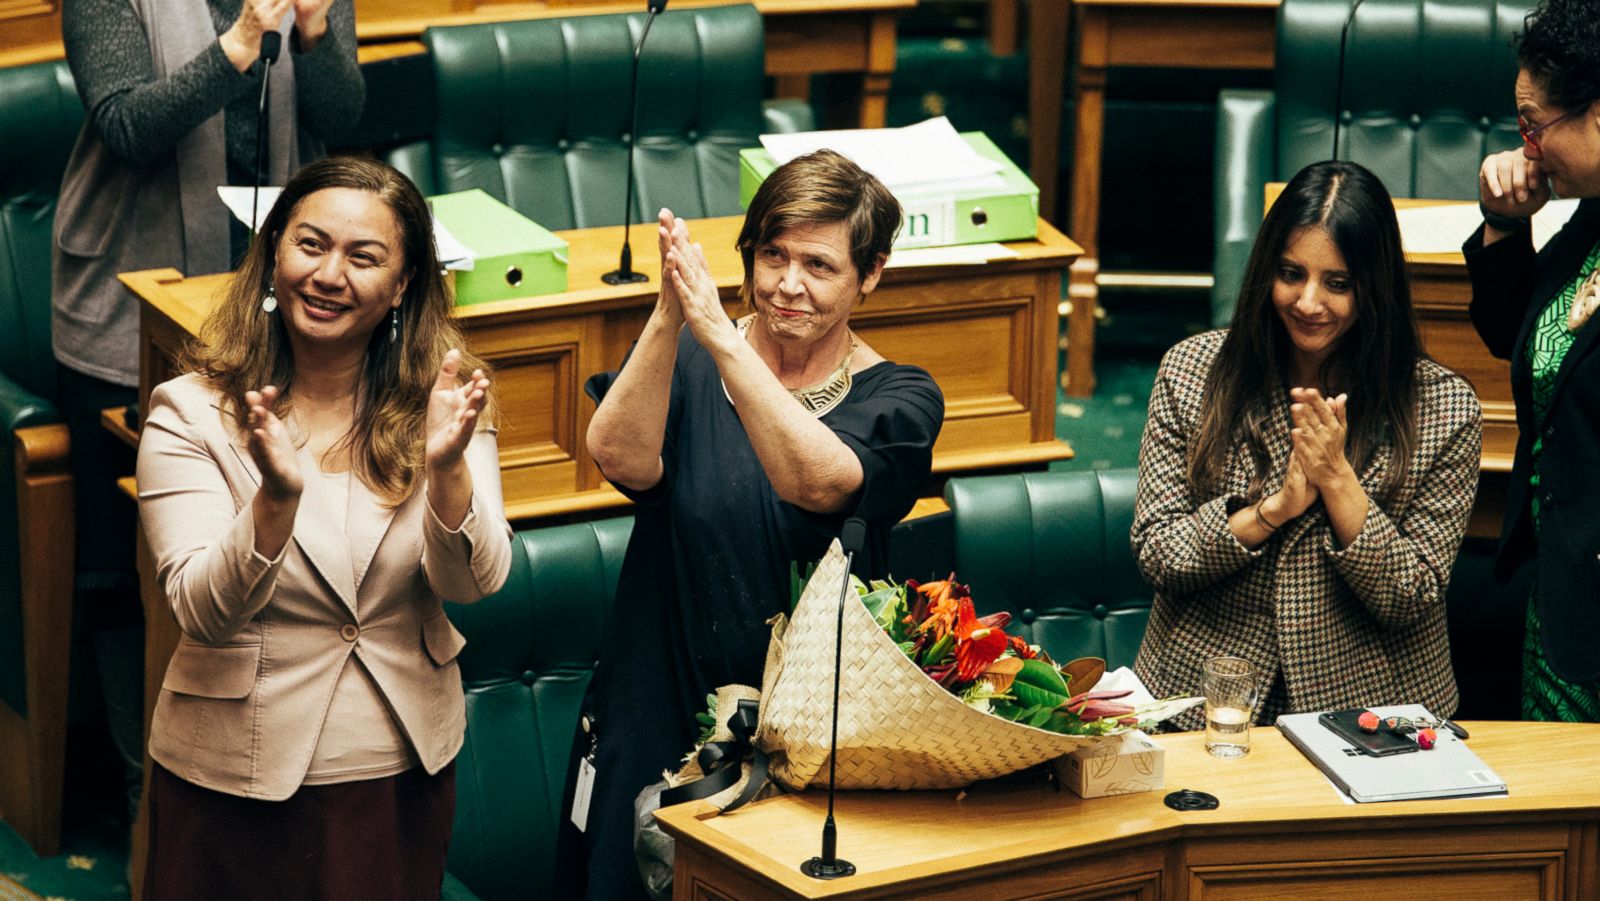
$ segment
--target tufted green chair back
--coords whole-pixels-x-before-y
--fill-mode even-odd
[[[1148,619],[1152,596],[1132,557],[1130,538],[1137,470],[1125,469],[1081,472],[1050,472],[951,479],[944,494],[952,512],[955,548],[954,571],[972,590],[981,615],[1005,609],[1014,615],[1008,631],[1039,645],[1060,663],[1082,656],[1102,656],[1111,668],[1134,663]]]
[[[1520,146],[1513,95],[1516,61],[1512,39],[1532,5],[1528,0],[1366,0],[1357,11],[1348,35],[1338,156],[1372,169],[1396,198],[1471,199],[1477,197],[1476,172],[1486,154]],[[1263,189],[1268,182],[1285,181],[1305,165],[1331,157],[1338,76],[1340,33],[1350,8],[1350,0],[1284,0],[1278,14],[1274,92],[1224,90],[1218,101],[1213,322],[1220,327],[1230,318],[1251,245],[1264,213]]]
[[[506,585],[494,595],[470,606],[447,605],[448,615],[469,642],[459,658],[466,697],[467,737],[457,760],[457,808],[448,861],[447,898],[522,899],[541,896],[543,888],[561,884],[556,851],[564,784],[582,700],[595,664],[633,520],[627,517],[518,532],[514,537],[512,570]]]
[[[53,402],[57,394],[50,333],[52,225],[62,174],[85,114],[64,61],[0,69],[0,167],[0,419],[4,440],[0,450],[0,701],[26,717],[27,709],[24,662],[18,508],[13,435],[17,429],[60,421]]]
[[[429,159],[401,161],[403,169],[424,169],[423,190],[436,194],[479,187],[547,228],[558,230],[622,224],[627,158],[628,96],[633,50],[645,22],[644,14],[572,17],[429,29],[422,35],[433,60],[438,109]],[[757,145],[763,122],[764,51],[762,18],[752,5],[670,11],[657,17],[639,63],[638,131],[632,221],[649,221],[663,205],[688,218],[738,214],[738,150]]]
[[[49,324],[51,312],[51,231],[62,174],[85,115],[65,62],[38,64],[0,69],[0,132],[7,138],[0,142],[0,373],[33,395],[52,401],[56,393]]]

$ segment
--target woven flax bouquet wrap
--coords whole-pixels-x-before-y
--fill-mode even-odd
[[[1016,723],[973,709],[928,677],[891,641],[851,590],[844,603],[839,707],[837,785],[843,789],[934,789],[958,787],[1018,771],[1103,740],[1105,736],[1067,736]],[[827,784],[835,653],[835,624],[846,561],[836,541],[811,577],[789,623],[774,629],[774,641],[782,641],[781,665],[766,674],[757,743],[770,754],[771,777],[792,791]]]

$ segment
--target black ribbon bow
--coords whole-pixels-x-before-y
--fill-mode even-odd
[[[751,763],[751,771],[747,784],[722,811],[728,812],[749,803],[767,782],[768,760],[766,753],[753,745],[754,734],[759,723],[759,701],[741,699],[728,721],[728,729],[733,737],[732,741],[706,742],[699,751],[696,759],[704,778],[663,791],[660,797],[660,806],[664,807],[713,796],[736,784],[742,775],[742,763],[748,753]]]

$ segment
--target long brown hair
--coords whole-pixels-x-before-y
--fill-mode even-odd
[[[1289,378],[1290,340],[1271,299],[1283,251],[1300,229],[1324,228],[1341,255],[1352,278],[1354,321],[1323,364],[1320,376],[1329,392],[1350,391],[1346,454],[1358,473],[1383,444],[1393,442],[1394,461],[1380,490],[1386,492],[1404,480],[1416,442],[1416,364],[1423,356],[1393,202],[1380,180],[1365,168],[1350,162],[1328,161],[1311,164],[1292,178],[1266,217],[1251,252],[1232,322],[1207,379],[1199,433],[1188,458],[1189,483],[1208,493],[1219,487],[1225,465],[1242,437],[1255,466],[1248,494],[1260,494],[1269,460],[1264,437],[1274,417],[1283,417]]]
[[[461,373],[488,367],[465,351],[464,337],[452,314],[453,305],[437,260],[428,206],[413,183],[393,168],[368,158],[333,157],[304,166],[289,181],[265,219],[255,239],[222,298],[185,354],[184,367],[203,374],[232,404],[230,412],[242,434],[249,418],[243,393],[273,384],[281,390],[275,413],[286,416],[294,401],[295,363],[281,314],[262,312],[262,298],[272,279],[278,246],[298,204],[311,194],[335,187],[372,192],[392,210],[400,227],[404,265],[411,278],[400,303],[397,341],[389,342],[389,330],[380,324],[370,337],[358,387],[351,429],[333,448],[350,452],[354,474],[390,504],[400,504],[420,485],[428,397],[442,359],[449,349],[462,348]],[[494,423],[494,407],[486,407],[478,422]]]

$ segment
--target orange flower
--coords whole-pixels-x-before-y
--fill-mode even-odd
[[[926,617],[917,631],[931,630],[936,640],[942,638],[951,631],[958,613],[958,598],[969,597],[966,588],[949,579],[917,585],[917,593],[928,602]]]
[[[1000,616],[986,617],[984,622],[977,619],[971,597],[962,597],[959,601],[956,621],[953,630],[956,636],[955,651],[959,682],[968,682],[977,678],[1004,652],[1008,645],[1007,637],[1000,625],[992,625]]]

